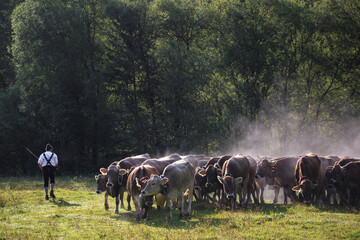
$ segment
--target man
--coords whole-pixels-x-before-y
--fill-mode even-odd
[[[38,160],[38,165],[40,169],[41,169],[43,173],[44,180],[45,200],[49,200],[48,191],[48,187],[49,177],[51,186],[50,195],[53,198],[55,198],[54,192],[55,178],[55,169],[58,165],[58,160],[57,156],[53,151],[53,147],[49,144],[47,144],[45,150],[45,151],[47,151],[40,155],[39,159]]]

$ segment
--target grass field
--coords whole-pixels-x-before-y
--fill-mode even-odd
[[[110,211],[104,210],[104,194],[97,195],[95,191],[96,185],[93,177],[67,177],[57,178],[56,191],[56,200],[45,201],[44,196],[41,177],[38,178],[0,178],[0,239],[345,239],[360,239],[360,216],[358,210],[334,207],[295,205],[285,206],[281,204],[250,205],[247,209],[239,209],[234,212],[218,209],[214,206],[197,203],[193,203],[193,214],[191,219],[178,220],[178,210],[173,213],[174,220],[168,224],[167,219],[168,213],[166,209],[158,211],[153,208],[150,221],[143,220],[136,224],[134,211],[120,210],[120,214],[114,214],[115,200],[109,197]]]

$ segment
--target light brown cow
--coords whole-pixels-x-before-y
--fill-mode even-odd
[[[188,190],[189,194],[189,198],[187,213],[190,218],[191,214],[191,207],[193,195],[195,169],[191,163],[185,160],[182,160],[174,162],[165,168],[163,174],[160,176],[156,175],[152,175],[150,179],[147,183],[145,187],[140,193],[144,196],[151,196],[156,194],[161,193],[167,197],[166,204],[169,209],[169,220],[172,221],[172,205],[170,201],[178,203],[178,207],[180,211],[179,218],[183,218],[184,214],[184,193]]]

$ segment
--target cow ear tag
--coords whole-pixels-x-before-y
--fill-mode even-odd
[[[160,178],[163,184],[166,184],[168,182],[168,178],[163,175],[161,175]]]

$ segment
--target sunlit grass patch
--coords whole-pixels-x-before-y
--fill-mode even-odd
[[[299,204],[286,206],[281,204],[250,205],[244,209],[238,206],[234,212],[219,209],[213,204],[208,205],[194,201],[192,209],[192,217],[178,220],[178,210],[173,210],[173,222],[167,222],[168,210],[163,207],[159,212],[155,207],[151,211],[151,221],[141,220],[138,224],[136,221],[133,203],[131,212],[120,208],[120,214],[115,214],[115,200],[109,196],[109,211],[104,210],[104,194],[95,194],[96,185],[94,179],[83,177],[79,178],[67,177],[57,179],[57,184],[55,189],[56,199],[45,200],[41,179],[23,179],[15,183],[7,180],[0,183],[0,236],[6,239],[77,239],[81,238],[92,239],[134,239],[138,238],[155,239],[292,239],[332,239],[345,238],[356,239],[360,237],[359,229],[352,227],[359,225],[360,219],[358,210],[317,205],[305,205]]]

